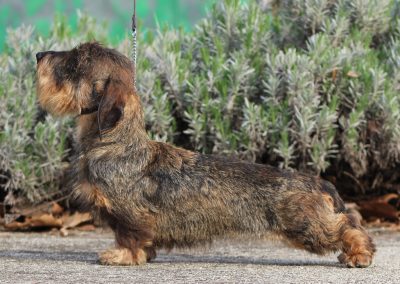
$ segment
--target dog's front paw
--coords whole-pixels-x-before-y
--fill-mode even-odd
[[[118,248],[114,249],[110,249],[103,252],[99,253],[99,260],[101,264],[106,265],[138,265],[145,264],[147,259],[146,253],[141,249],[138,249],[136,254],[134,256],[132,253],[129,249],[125,248]]]
[[[370,253],[366,252],[362,253],[349,255],[345,253],[341,253],[338,257],[339,262],[346,265],[347,267],[352,268],[356,268],[354,267],[360,268],[364,268],[370,266],[372,262],[372,256]]]

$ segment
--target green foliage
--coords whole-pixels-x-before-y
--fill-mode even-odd
[[[336,175],[339,184],[342,180],[350,183],[350,193],[365,193],[369,190],[380,190],[400,181],[400,173],[396,170],[400,160],[400,38],[399,3],[394,0],[333,0],[294,0],[266,1],[267,5],[254,1],[247,5],[238,0],[225,0],[217,3],[206,18],[191,33],[167,28],[159,28],[155,34],[139,35],[137,81],[144,108],[149,133],[154,139],[172,142],[202,152],[237,156],[244,159],[326,175]],[[106,44],[105,28],[86,16],[79,13],[78,34],[73,34],[62,18],[56,19],[51,36],[45,39],[36,36],[32,28],[24,27],[9,32],[7,50],[0,58],[0,109],[0,163],[5,182],[2,186],[11,191],[20,189],[31,201],[37,201],[52,195],[59,187],[59,177],[68,156],[67,138],[70,134],[71,121],[48,118],[41,122],[37,121],[34,54],[39,50],[64,49],[94,38]],[[116,47],[126,55],[131,54],[130,37]]]
[[[295,168],[317,174],[333,173],[339,178],[351,177],[350,182],[353,186],[356,180],[367,180],[368,189],[378,190],[384,176],[388,178],[386,186],[400,181],[399,174],[395,174],[400,158],[400,119],[399,72],[400,62],[399,5],[398,1],[351,0],[301,0],[268,1],[266,6],[254,1],[249,5],[241,5],[239,0],[225,0],[216,4],[206,19],[198,25],[193,33],[185,34],[172,30],[164,30],[155,35],[153,40],[140,47],[138,78],[140,92],[143,96],[146,105],[152,104],[154,92],[148,82],[161,86],[160,96],[166,96],[172,109],[162,121],[170,121],[169,135],[175,137],[175,142],[187,145],[188,139],[192,148],[205,153],[232,154],[249,160],[266,162],[286,168]],[[154,117],[148,120],[149,130],[157,132],[156,128],[159,123]],[[356,185],[350,190],[363,194],[366,187]]]

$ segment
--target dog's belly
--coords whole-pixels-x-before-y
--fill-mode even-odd
[[[227,190],[214,184],[205,188],[191,189],[190,198],[178,193],[170,194],[169,198],[164,195],[157,207],[155,243],[164,244],[161,246],[176,246],[185,247],[208,242],[215,238],[238,235],[250,235],[256,238],[264,236],[268,233],[277,229],[277,221],[271,198],[269,199],[267,193],[260,191],[250,194],[250,190],[243,189]]]

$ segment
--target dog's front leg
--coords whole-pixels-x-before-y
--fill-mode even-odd
[[[156,257],[156,253],[154,248],[152,245],[152,232],[147,229],[128,229],[124,226],[113,223],[115,224],[110,224],[115,234],[116,246],[115,248],[109,249],[99,254],[100,263],[107,265],[142,265]]]

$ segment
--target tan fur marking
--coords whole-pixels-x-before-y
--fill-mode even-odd
[[[95,199],[95,204],[96,206],[105,208],[109,211],[111,211],[111,206],[110,202],[104,195],[96,186],[93,191],[94,201]]]
[[[79,141],[81,141],[84,136],[93,128],[93,123],[95,120],[96,113],[88,115],[80,116],[76,119],[77,129],[76,139]]]
[[[343,254],[340,254],[339,261],[345,264],[349,267],[366,267],[370,265],[372,261],[373,253],[374,249],[369,246],[370,242],[367,237],[365,233],[359,230],[355,229],[347,229],[343,235]]]
[[[137,251],[135,255],[132,254],[131,250],[130,250],[126,248],[118,248],[114,249],[110,249],[103,252],[99,254],[99,258],[101,263],[105,265],[141,265],[146,263],[147,261],[147,257],[146,252],[142,249],[137,249]]]
[[[333,211],[334,211],[334,203],[333,199],[329,194],[323,193],[322,196],[325,202],[329,208]]]
[[[85,182],[81,184],[80,189],[81,193],[92,203],[94,203],[94,205],[98,207],[107,209],[110,212],[112,207],[110,202],[98,188],[94,186],[87,182]]]

